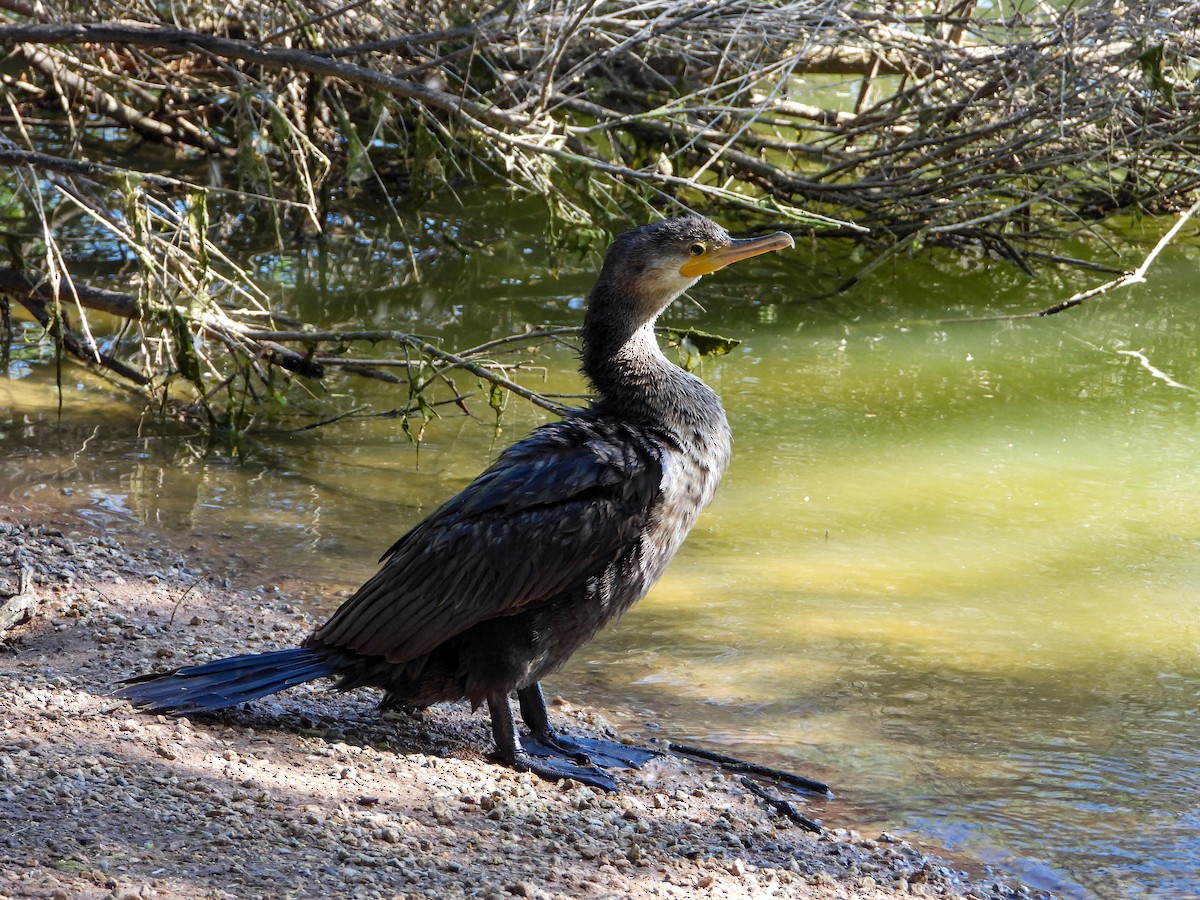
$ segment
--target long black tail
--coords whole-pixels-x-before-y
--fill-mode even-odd
[[[225,658],[201,665],[181,668],[170,672],[138,676],[122,682],[124,686],[113,693],[130,700],[133,705],[150,711],[179,715],[220,709],[258,698],[325,676],[338,675],[343,667],[338,665],[338,655],[321,648],[294,648],[285,650]]]

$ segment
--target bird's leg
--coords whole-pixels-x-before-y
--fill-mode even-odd
[[[529,771],[550,781],[556,781],[567,778],[607,791],[616,791],[616,783],[610,776],[597,766],[575,761],[553,752],[540,755],[527,751],[520,740],[509,699],[506,693],[496,693],[487,698],[496,748],[495,755],[502,763],[521,771]]]
[[[526,735],[520,735],[520,741],[526,751],[537,756],[549,756],[558,755],[573,758],[578,762],[586,764],[591,761],[586,754],[564,743],[561,737],[550,723],[543,693],[538,683],[516,690],[522,719],[530,733]]]
[[[532,734],[521,737],[521,743],[528,753],[539,757],[560,756],[572,758],[582,763],[590,763],[604,767],[637,768],[650,759],[662,754],[648,749],[606,740],[567,736],[556,730],[550,723],[544,696],[539,684],[535,683],[517,690],[522,719]]]

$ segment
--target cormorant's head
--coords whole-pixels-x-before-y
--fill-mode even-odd
[[[794,240],[788,233],[780,232],[758,238],[734,239],[722,227],[702,216],[690,215],[647,224],[619,235],[608,250],[599,282],[616,295],[631,301],[638,314],[652,318],[702,277],[735,262],[775,250],[795,247]]]

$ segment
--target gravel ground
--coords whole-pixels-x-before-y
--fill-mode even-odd
[[[491,764],[482,753],[490,741],[485,717],[458,706],[437,707],[421,716],[377,717],[368,694],[335,695],[319,685],[304,686],[227,713],[193,721],[144,715],[107,694],[114,682],[132,673],[295,644],[313,627],[304,611],[280,596],[230,591],[207,582],[171,549],[126,547],[110,537],[20,522],[23,513],[0,510],[0,604],[19,590],[24,567],[35,607],[32,619],[0,633],[0,898],[359,898],[390,897],[875,898],[906,896],[997,898],[1050,896],[1010,881],[972,880],[948,863],[888,834],[868,838],[843,828],[816,835],[777,815],[738,781],[701,764],[667,758],[620,777],[622,793],[610,796],[569,782],[556,785]],[[603,730],[599,715],[558,702],[556,716],[574,728]]]

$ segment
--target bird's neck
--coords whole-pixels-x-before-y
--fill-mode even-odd
[[[585,320],[583,335],[583,371],[599,395],[594,407],[595,411],[668,431],[682,444],[698,450],[715,441],[722,457],[727,455],[728,427],[723,409],[716,394],[699,379],[672,363],[663,353],[654,334],[654,320],[637,322],[603,316],[594,301]]]
[[[631,298],[618,295],[610,296],[611,290],[603,277],[593,289],[584,320],[582,336],[582,370],[597,392],[600,404],[611,407],[638,418],[637,411],[651,400],[656,388],[669,379],[670,364],[659,347],[653,332],[656,316],[634,316]]]
[[[653,395],[670,386],[674,367],[661,351],[654,333],[654,322],[649,322],[624,333],[610,329],[602,335],[584,333],[583,370],[602,400],[610,405],[641,407],[653,399]]]

